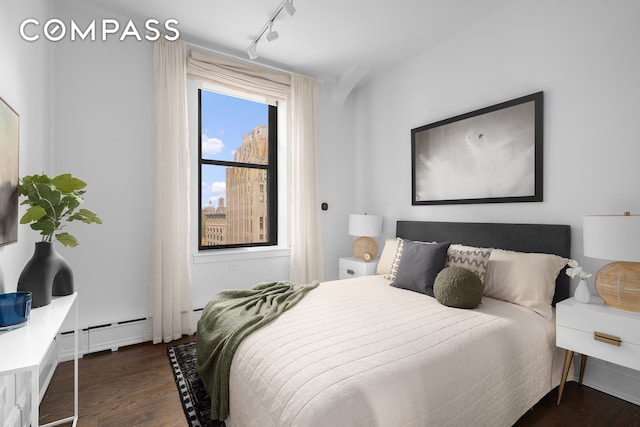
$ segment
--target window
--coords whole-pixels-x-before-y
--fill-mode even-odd
[[[199,231],[199,250],[241,247],[277,245],[277,106],[199,89]]]

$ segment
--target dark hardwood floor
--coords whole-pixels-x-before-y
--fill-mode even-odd
[[[105,352],[85,356],[79,362],[79,427],[98,427],[162,426],[182,427],[187,425],[166,353],[167,344],[154,345],[146,343],[122,348],[116,352]],[[557,389],[552,391],[516,423],[517,427],[540,426],[601,426],[640,427],[640,407],[571,381],[565,388],[561,405],[556,407]],[[73,362],[66,362],[59,365],[40,407],[40,423],[42,424],[71,415],[73,411]],[[195,337],[186,337],[169,345],[192,341]]]
[[[79,360],[79,414],[78,427],[112,427],[151,426],[155,427],[170,426],[174,427],[188,426],[180,401],[166,352],[167,346],[192,341],[195,337],[186,337],[170,344],[153,345],[148,343],[120,348],[117,352],[103,352],[87,355]],[[40,424],[73,415],[73,361],[59,364],[50,385],[40,406]]]

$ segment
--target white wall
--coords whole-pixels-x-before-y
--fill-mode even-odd
[[[613,3],[575,0],[559,2],[549,1],[520,1],[444,43],[371,79],[354,94],[358,134],[356,145],[371,147],[359,159],[367,179],[358,181],[357,194],[364,194],[364,203],[385,216],[385,225],[399,219],[564,223],[573,226],[573,254],[592,270],[603,263],[582,258],[581,220],[583,215],[598,213],[620,214],[627,209],[640,214],[640,198],[633,184],[640,181],[640,170],[636,166],[640,151],[636,129],[636,119],[640,113],[638,76],[640,71],[640,59],[635,44],[640,35],[640,29],[636,24],[640,11],[640,4],[631,0],[619,0]],[[531,93],[544,90],[544,202],[532,203],[420,206],[411,206],[411,178],[410,129]],[[386,227],[386,234],[393,235],[393,227]]]
[[[110,40],[106,42],[85,40],[65,40],[55,43],[55,173],[71,173],[88,183],[84,206],[96,212],[103,221],[103,225],[70,224],[69,231],[78,238],[80,245],[75,248],[57,248],[72,266],[76,289],[79,294],[80,323],[82,327],[117,320],[126,320],[145,317],[150,266],[150,247],[153,211],[153,109],[152,44],[148,42]],[[72,19],[83,27],[90,21],[105,17],[104,13],[77,6],[70,8],[64,1],[58,4],[55,15],[67,23]]]
[[[322,211],[322,218],[324,255],[324,266],[325,280],[334,280],[338,278],[338,258],[342,256],[351,256],[351,245],[354,237],[348,235],[348,221],[350,213],[365,213],[356,209],[355,178],[359,176],[358,169],[361,165],[358,161],[360,153],[355,150],[354,141],[355,134],[353,122],[355,114],[353,109],[349,107],[349,99],[344,106],[336,106],[331,103],[331,92],[333,88],[330,81],[319,84],[320,107],[319,112],[319,148],[318,153],[319,175],[319,189],[321,201],[328,203],[328,211]]]
[[[622,214],[623,210],[640,214],[640,196],[638,192],[640,147],[637,130],[637,119],[640,115],[640,55],[636,45],[640,35],[640,3],[634,0],[617,0],[613,2],[570,0],[519,1],[453,38],[370,79],[353,94],[357,134],[355,145],[364,148],[358,159],[362,176],[355,181],[358,204],[385,216],[385,235],[393,236],[393,223],[399,219],[486,222],[560,223],[572,225],[572,253],[588,271],[595,272],[606,261],[584,258],[582,248],[582,216],[586,214]],[[411,206],[410,129],[538,91],[544,91],[544,201],[539,203]]]
[[[49,2],[42,0],[33,0],[26,2],[18,0],[9,0],[2,3],[0,15],[0,84],[0,95],[20,116],[20,129],[19,172],[21,176],[28,174],[38,173],[51,167],[53,146],[51,105],[52,99],[52,58],[50,46],[42,43],[27,43],[20,38],[18,30],[20,22],[27,18],[39,18],[49,16],[51,7]],[[33,253],[35,241],[39,240],[38,235],[26,226],[19,226],[17,243],[0,247],[0,292],[15,292],[20,272]],[[29,398],[25,391],[28,378],[27,374],[0,376],[0,426],[28,425],[28,410]],[[25,209],[21,208],[18,214],[23,215]],[[4,290],[2,285],[4,279]]]

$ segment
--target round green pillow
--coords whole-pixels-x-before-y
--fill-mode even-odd
[[[471,271],[460,267],[446,267],[437,274],[433,287],[435,299],[442,304],[450,307],[463,308],[475,308],[480,304],[483,296],[484,285],[478,275]]]

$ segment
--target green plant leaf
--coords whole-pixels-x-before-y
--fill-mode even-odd
[[[40,175],[35,174],[33,175],[28,175],[22,178],[22,181],[26,184],[46,183],[50,183],[52,181],[51,180],[48,176],[44,174]]]
[[[69,214],[76,210],[84,200],[80,197],[76,195],[67,195],[62,198],[61,203],[61,204],[65,206]]]
[[[58,188],[62,193],[68,194],[84,188],[87,184],[83,181],[79,179],[74,177],[70,174],[63,174],[54,178],[51,182],[54,186]]]
[[[43,199],[50,204],[52,209],[59,204],[62,196],[61,192],[54,187],[48,184],[42,183],[38,183],[36,186],[38,192],[41,200]]]
[[[93,212],[87,209],[79,209],[79,213],[84,217],[83,222],[88,224],[93,223],[102,224],[102,220]]]
[[[75,247],[79,245],[79,244],[76,238],[68,233],[64,232],[62,233],[56,234],[56,239],[65,246],[71,247]]]
[[[25,224],[29,223],[33,221],[37,221],[46,215],[45,209],[40,206],[32,206],[27,209],[25,213],[20,220],[20,224]]]
[[[102,224],[101,220],[96,214],[91,211],[87,209],[81,209],[76,213],[75,213],[68,218],[68,221],[79,220],[85,223],[89,224],[93,223]]]
[[[40,220],[33,223],[30,226],[33,230],[40,231],[40,235],[49,236],[53,234],[55,230],[59,227],[59,222],[57,226],[55,222],[46,217],[45,217]]]

